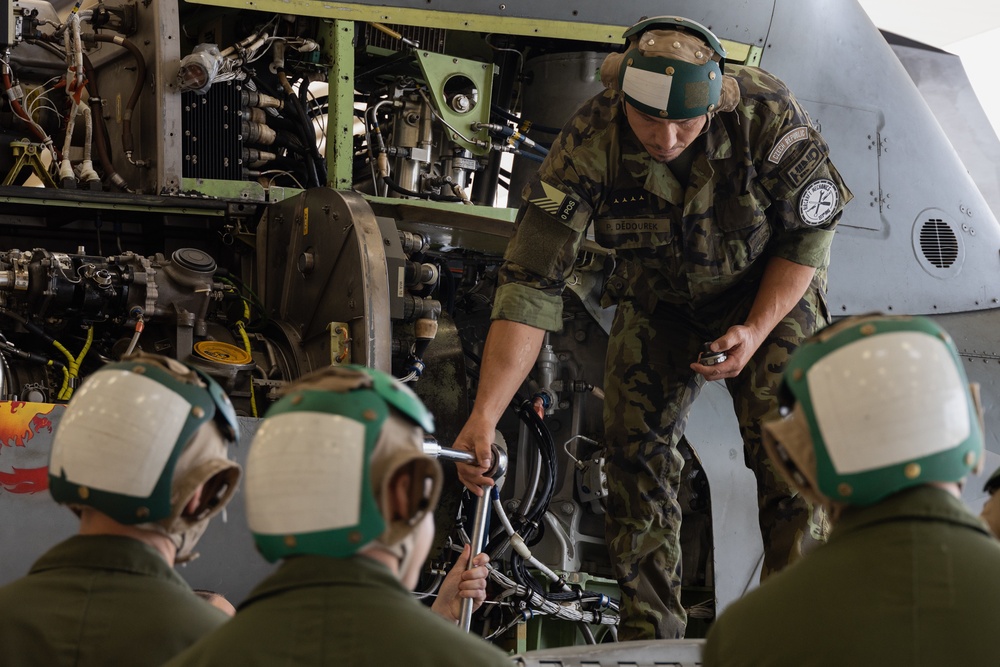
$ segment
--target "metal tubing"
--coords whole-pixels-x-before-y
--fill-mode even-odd
[[[482,494],[477,501],[475,515],[473,522],[473,532],[471,537],[470,562],[468,566],[472,567],[472,558],[481,552],[485,543],[485,538],[488,531],[490,486],[481,486]],[[471,627],[474,600],[470,598],[464,598],[461,603],[460,625],[464,631],[468,632]]]
[[[459,450],[440,446],[436,441],[430,440],[425,440],[423,444],[423,450],[425,454],[437,459],[462,463],[475,464],[476,458],[474,453],[463,450]]]

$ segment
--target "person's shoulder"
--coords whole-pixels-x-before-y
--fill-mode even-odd
[[[801,562],[775,575],[727,606],[712,624],[706,639],[702,663],[707,667],[719,665],[759,665],[763,658],[761,652],[770,653],[771,649],[762,648],[768,646],[779,647],[778,640],[789,625],[789,611],[801,606],[800,601],[804,584],[789,577],[790,571]],[[795,664],[779,660],[770,664]],[[784,648],[774,648],[780,653]]]
[[[225,650],[219,650],[220,646],[217,642],[213,641],[213,635],[209,635],[177,654],[165,663],[162,667],[196,667],[203,666],[207,667],[224,663],[236,657],[233,653]],[[241,659],[240,664],[246,667],[246,663]]]
[[[496,665],[510,665],[510,660],[504,652],[477,635],[466,632],[420,605],[421,609],[414,609],[404,618],[397,619],[396,625],[401,637],[407,637],[406,645],[419,646],[426,664],[461,667],[470,664],[487,666]]]
[[[789,87],[778,77],[766,70],[755,66],[726,64],[725,73],[735,78],[739,84],[742,97],[749,98],[793,97]]]
[[[580,111],[584,112],[597,130],[617,120],[622,113],[622,97],[621,93],[612,89],[606,89],[602,92],[595,95],[581,106]]]
[[[30,590],[33,586],[33,581],[30,576],[25,575],[0,585],[0,600],[12,599],[16,599],[23,594],[23,591]]]
[[[401,611],[390,606],[376,618],[369,609],[343,615],[338,612],[319,618],[312,616],[306,621],[307,612],[290,610],[287,605],[295,601],[286,599],[276,606],[276,598],[270,598],[240,609],[234,618],[170,660],[164,667],[213,667],[220,664],[272,665],[280,658],[296,664],[433,664],[442,667],[492,666],[511,665],[507,655],[481,638],[463,632],[419,605]],[[357,633],[358,629],[380,622],[393,629],[392,634],[373,646]],[[295,629],[305,625],[321,630],[323,642],[306,640]],[[342,611],[347,612],[351,605],[344,603]]]
[[[719,620],[726,619],[733,628],[756,628],[761,631],[766,631],[775,615],[785,615],[788,609],[800,606],[803,592],[813,590],[827,583],[830,578],[841,576],[834,565],[845,556],[844,550],[828,543],[817,548],[808,555],[769,577],[758,586],[733,602],[723,610]]]
[[[598,142],[608,133],[617,134],[621,109],[620,95],[612,90],[608,89],[584,102],[570,118],[564,126],[556,142],[559,147],[568,152],[591,146]]]
[[[190,644],[226,623],[229,616],[199,597],[186,584],[180,585],[170,579],[133,578],[132,586],[124,586],[115,590],[108,602],[117,605],[121,611],[107,610],[118,616],[123,626],[135,626],[135,632],[143,633],[147,627],[151,635],[156,632],[152,629],[159,626],[163,634]]]
[[[441,641],[426,644],[428,651],[432,654],[437,654],[429,664],[434,664],[451,667],[463,667],[470,664],[474,664],[481,667],[508,666],[513,663],[509,656],[500,649],[479,636],[464,632],[456,626],[451,626],[452,632],[440,636]]]
[[[769,72],[760,68],[746,65],[726,65],[726,73],[737,80],[740,90],[740,101],[733,113],[743,119],[740,123],[748,119],[755,127],[768,128],[779,131],[787,125],[798,125],[806,122],[797,99],[785,83]]]
[[[183,665],[187,667],[206,666],[223,664],[239,656],[238,663],[244,665],[255,664],[247,658],[255,654],[245,650],[248,643],[252,645],[256,632],[242,627],[238,614],[234,618],[223,621],[220,626],[202,636],[178,653],[163,666],[166,667],[179,667]]]

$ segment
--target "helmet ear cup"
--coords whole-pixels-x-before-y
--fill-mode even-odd
[[[604,86],[613,90],[621,91],[621,79],[622,64],[625,59],[625,53],[609,53],[605,58],[600,68],[600,78]]]
[[[372,485],[379,498],[379,507],[385,522],[385,530],[378,539],[383,545],[391,546],[403,540],[427,513],[435,508],[438,500],[443,476],[438,462],[422,453],[422,431],[393,411],[384,425],[371,462]],[[409,477],[408,496],[403,503],[397,503],[391,496],[401,474]],[[392,506],[402,504],[405,509],[402,513],[391,511]]]
[[[732,112],[740,102],[741,94],[738,81],[733,76],[727,75],[723,75],[722,82],[722,88],[719,101],[717,107],[713,113],[718,112]]]
[[[223,509],[228,503],[235,491],[240,475],[239,469],[235,467],[227,467],[213,475],[205,482],[194,506],[185,508],[181,516],[190,521],[198,521],[210,518]]]
[[[410,477],[409,502],[409,512],[406,521],[408,526],[415,526],[422,520],[424,516],[433,511],[437,504],[439,498],[441,486],[441,470],[436,461],[428,459],[416,459],[409,462],[405,468]]]
[[[212,422],[203,425],[179,459],[175,469],[173,489],[172,515],[156,525],[178,546],[177,563],[193,558],[192,551],[211,518],[223,510],[232,498],[242,475],[242,470],[236,462],[228,459],[226,441],[221,437],[219,424]]]
[[[804,415],[799,411],[792,409],[780,420],[765,423],[763,427],[763,444],[771,460],[790,484],[811,502],[829,504],[829,499],[822,496],[818,488],[816,477],[816,465],[814,447]]]

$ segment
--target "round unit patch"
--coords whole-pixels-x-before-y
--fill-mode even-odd
[[[817,226],[825,223],[831,219],[838,210],[839,198],[839,192],[835,184],[829,179],[817,179],[805,187],[800,197],[799,204],[799,212],[801,220],[809,226]]]

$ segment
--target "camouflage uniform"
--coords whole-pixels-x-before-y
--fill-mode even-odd
[[[680,601],[680,510],[676,497],[682,461],[677,451],[690,408],[705,380],[689,368],[703,345],[746,321],[768,258],[777,257],[818,269],[806,294],[763,343],[738,377],[727,381],[744,439],[746,464],[757,475],[760,526],[765,547],[764,574],[780,569],[799,553],[810,524],[810,509],[771,468],[761,444],[760,420],[777,412],[776,391],[786,359],[802,340],[829,320],[824,299],[829,248],[840,212],[852,196],[828,158],[828,147],[782,82],[756,68],[728,65],[726,73],[738,79],[742,96],[734,111],[715,114],[695,147],[686,184],[677,180],[667,164],[654,163],[630,130],[617,92],[608,90],[585,103],[562,131],[526,193],[501,274],[493,316],[551,330],[561,328],[561,294],[591,220],[597,242],[616,251],[619,266],[607,285],[605,305],[619,303],[610,337],[605,376],[605,432],[609,496],[606,521],[607,541],[622,592],[621,639],[682,636],[687,618]]]

